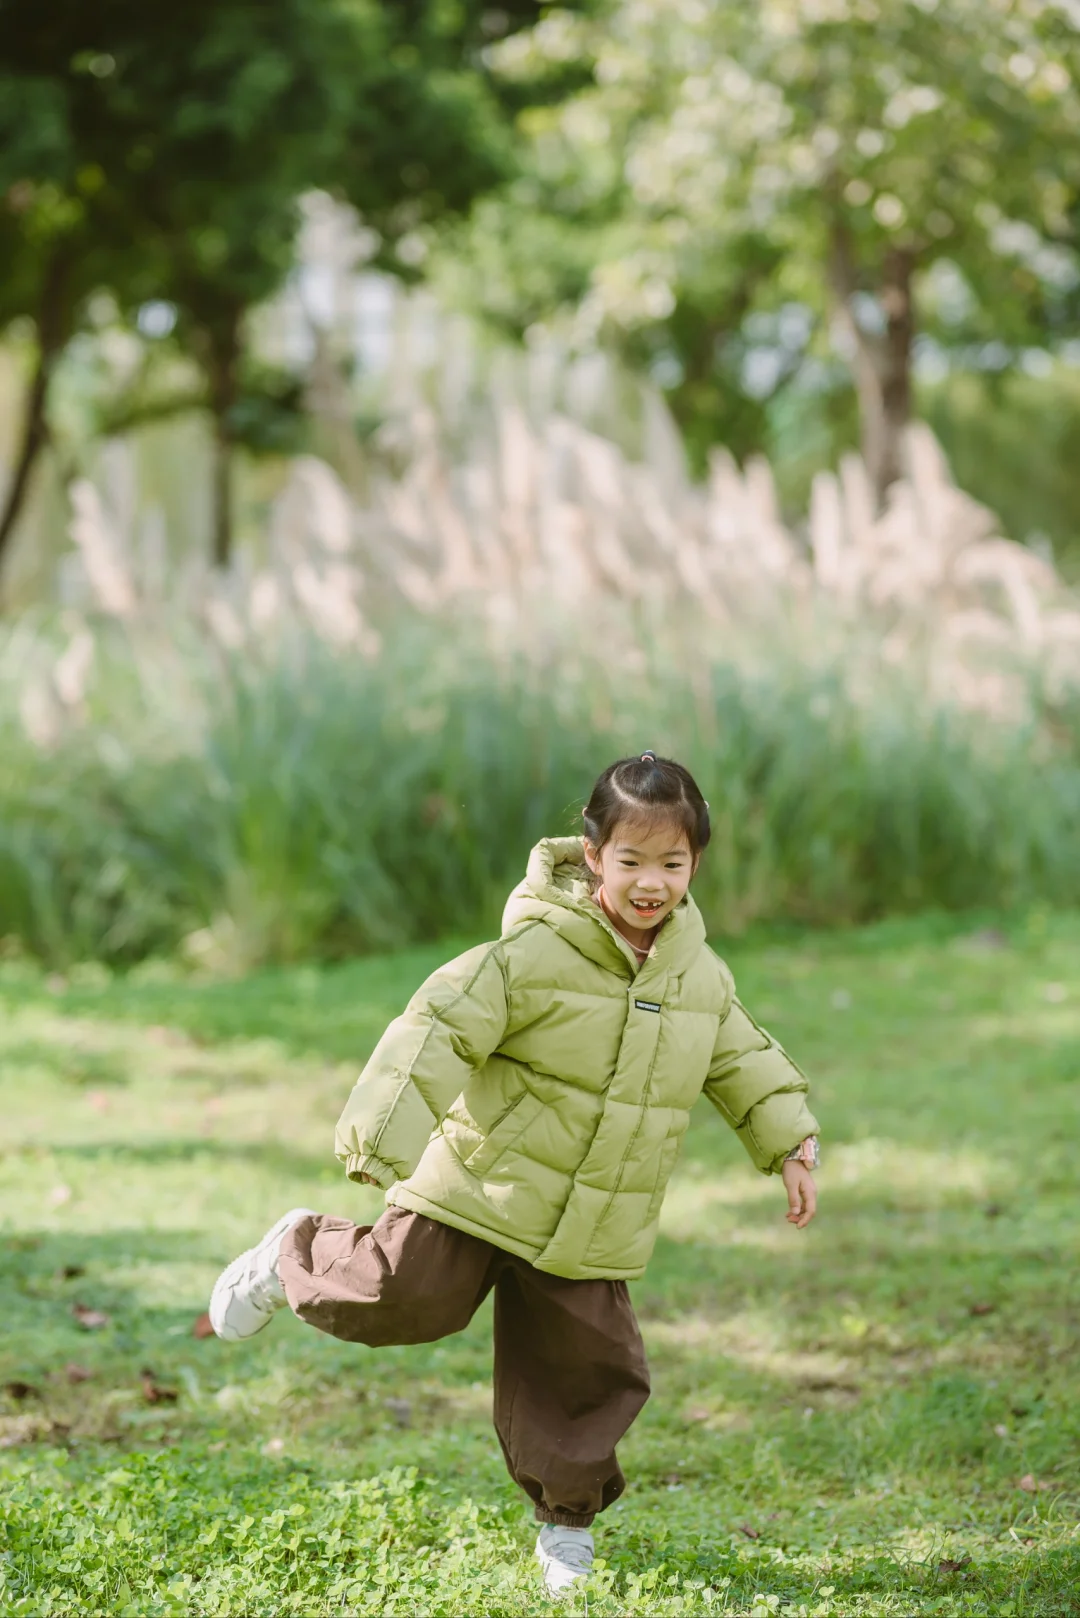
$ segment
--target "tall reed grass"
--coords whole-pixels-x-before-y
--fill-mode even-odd
[[[56,605],[0,634],[0,932],[49,960],[129,961],[178,952],[219,967],[388,947],[429,936],[490,930],[535,838],[574,829],[592,778],[612,756],[650,746],[688,761],[712,802],[715,837],[697,886],[710,926],[719,933],[780,916],[828,923],[913,908],[1075,902],[1080,894],[1080,609],[1049,563],[995,536],[994,517],[957,490],[928,431],[910,431],[906,473],[879,512],[857,460],[817,479],[805,524],[782,521],[769,468],[717,455],[704,485],[688,480],[676,432],[659,399],[644,393],[639,455],[563,416],[497,398],[460,425],[412,397],[382,444],[383,470],[359,494],[314,457],[298,458],[267,514],[263,541],[223,576],[192,560],[175,567],[140,528],[131,453],[112,445],[107,479],[77,480]]]
[[[649,746],[687,761],[711,802],[714,835],[695,890],[716,934],[780,916],[835,923],[891,911],[1080,900],[1080,753],[1063,710],[1052,743],[1044,726],[1002,723],[933,704],[895,672],[807,662],[776,651],[754,674],[718,656],[687,667],[658,639],[632,669],[605,658],[603,646],[539,663],[489,654],[414,624],[372,661],[303,631],[241,654],[117,629],[102,639],[95,682],[80,716],[44,746],[31,741],[17,707],[12,652],[21,668],[49,634],[23,627],[0,656],[0,931],[55,965],[90,959],[122,964],[179,951],[214,969],[386,948],[433,936],[490,932],[536,838],[575,830],[592,778],[611,757]]]

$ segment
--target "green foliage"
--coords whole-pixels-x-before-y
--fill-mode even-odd
[[[0,54],[0,245],[13,268],[0,292],[0,328],[22,315],[35,323],[43,364],[27,406],[27,435],[0,528],[3,551],[45,435],[49,371],[77,327],[90,293],[106,287],[128,312],[149,298],[174,304],[178,335],[204,372],[220,450],[215,483],[215,558],[226,563],[231,549],[229,451],[243,436],[267,439],[240,382],[246,313],[277,290],[293,266],[301,193],[320,186],[353,203],[384,237],[384,257],[396,263],[393,244],[449,212],[462,209],[510,170],[502,113],[488,87],[479,42],[536,18],[536,7],[513,6],[499,16],[473,4],[336,0],[273,0],[273,4],[208,3],[153,9],[124,0],[101,11],[73,5],[43,9],[27,0],[7,0]]]
[[[191,642],[168,653],[119,635],[104,651],[86,714],[42,751],[24,733],[18,694],[30,638],[11,641],[10,676],[0,689],[5,769],[0,787],[0,929],[47,959],[131,960],[189,947],[251,963],[385,948],[463,928],[491,930],[536,838],[573,829],[590,783],[608,759],[649,744],[693,766],[711,803],[715,839],[698,889],[709,923],[729,929],[783,916],[837,923],[888,912],[1043,900],[1070,905],[1080,896],[1080,769],[1069,712],[1056,713],[1053,746],[1041,728],[992,724],[940,708],[896,680],[867,674],[856,697],[851,674],[780,660],[750,676],[718,656],[686,674],[660,641],[636,675],[592,662],[538,669],[466,659],[433,634],[400,635],[374,665],[306,638],[230,655]]]
[[[1029,916],[891,923],[858,933],[773,936],[725,949],[743,995],[811,1073],[826,1130],[820,1218],[802,1237],[786,1227],[777,1182],[754,1175],[729,1131],[707,1108],[695,1114],[648,1275],[632,1289],[651,1361],[655,1394],[619,1451],[629,1491],[596,1525],[601,1564],[586,1593],[549,1608],[531,1554],[535,1528],[505,1470],[490,1423],[490,1304],[464,1333],[433,1345],[373,1352],[324,1337],[286,1315],[243,1346],[190,1335],[218,1268],[293,1202],[372,1220],[379,1195],[346,1183],[330,1153],[333,1121],[362,1059],[421,978],[464,939],[399,955],[200,985],[158,967],[123,977],[83,968],[62,981],[14,958],[0,964],[0,1091],[6,1160],[0,1198],[0,1272],[7,1306],[0,1355],[0,1609],[16,1618],[187,1615],[390,1613],[450,1618],[565,1612],[611,1618],[717,1614],[749,1618],[1069,1618],[1075,1607],[1078,1422],[1073,1138],[1080,933],[1075,919]],[[78,1302],[107,1317],[90,1331],[71,1312]]]
[[[592,81],[559,104],[521,119],[526,173],[508,194],[478,209],[458,268],[445,272],[452,292],[507,325],[522,327],[559,312],[577,342],[601,338],[654,369],[695,446],[721,441],[739,453],[766,447],[768,420],[762,405],[793,387],[809,394],[809,411],[836,356],[848,364],[860,398],[864,450],[876,478],[895,476],[896,438],[909,410],[912,337],[934,315],[927,275],[942,260],[965,279],[973,306],[969,334],[1017,345],[1055,341],[1075,328],[1076,256],[1077,132],[1080,128],[1075,36],[1056,7],[1015,0],[988,8],[974,0],[886,0],[811,6],[773,0],[759,7],[616,4],[602,18],[553,16],[496,49],[496,66],[508,78],[580,62]]]
[[[1005,533],[1021,541],[1040,538],[1051,542],[1057,562],[1074,581],[1080,571],[1080,371],[1060,366],[1048,376],[1028,376],[1014,372],[998,376],[954,375],[921,393],[922,410],[944,447],[957,480],[999,516]]]

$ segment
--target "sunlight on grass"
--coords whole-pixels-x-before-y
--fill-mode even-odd
[[[874,1138],[832,1148],[818,1177],[822,1197],[841,1190],[866,1189],[911,1207],[928,1209],[985,1197],[993,1186],[999,1192],[1013,1185],[1015,1177],[1004,1159],[995,1160],[974,1151],[940,1152],[919,1148],[898,1140]],[[773,1222],[765,1228],[736,1225],[725,1211],[750,1205],[777,1210],[785,1206],[775,1180],[740,1169],[706,1179],[697,1174],[676,1173],[661,1214],[661,1230],[673,1240],[721,1239],[733,1245],[749,1245],[782,1252],[791,1248],[794,1234],[782,1223]]]
[[[827,1174],[822,1183],[828,1188],[886,1188],[889,1195],[900,1193],[919,1206],[936,1206],[947,1201],[962,1201],[984,1196],[992,1185],[1001,1188],[1004,1181],[1012,1181],[1005,1157],[996,1160],[974,1150],[936,1151],[919,1147],[901,1139],[868,1138],[851,1145],[840,1145],[831,1153]]]
[[[1056,930],[982,955],[917,930],[818,937],[732,952],[740,987],[752,1005],[775,999],[775,1029],[815,1078],[826,1133],[821,1218],[806,1234],[789,1229],[780,1183],[755,1174],[718,1118],[696,1111],[649,1274],[633,1288],[653,1368],[654,1396],[620,1451],[630,1489],[597,1523],[601,1565],[586,1593],[558,1610],[602,1617],[684,1613],[821,1615],[825,1618],[1066,1618],[1080,1577],[1080,1418],[1072,1351],[1080,1294],[1074,1257],[1075,1024],[1041,990],[1080,972],[1080,928]],[[433,960],[418,954],[224,985],[111,979],[48,989],[40,975],[0,976],[1,1255],[9,1300],[0,1367],[0,1606],[16,1615],[217,1613],[527,1615],[542,1612],[527,1514],[506,1476],[490,1423],[490,1302],[466,1332],[437,1345],[374,1352],[334,1342],[287,1317],[247,1345],[195,1340],[191,1331],[218,1268],[287,1206],[302,1203],[373,1220],[380,1196],[346,1182],[331,1154],[332,1123],[371,1042]],[[842,1017],[827,1007],[838,982],[851,1000]]]

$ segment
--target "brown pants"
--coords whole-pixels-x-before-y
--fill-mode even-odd
[[[624,1282],[609,1280],[570,1280],[551,1275],[488,1243],[412,1212],[391,1206],[373,1228],[326,1216],[306,1216],[284,1236],[278,1269],[290,1305],[299,1318],[342,1340],[380,1346],[431,1342],[463,1329],[494,1287],[494,1424],[511,1475],[534,1502],[536,1520],[585,1527],[623,1492],[625,1482],[614,1449],[650,1395],[644,1349]]]

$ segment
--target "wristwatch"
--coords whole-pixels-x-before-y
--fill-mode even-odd
[[[805,1167],[811,1170],[818,1168],[820,1164],[820,1149],[818,1139],[815,1135],[807,1137],[787,1154],[786,1161],[801,1161]]]

